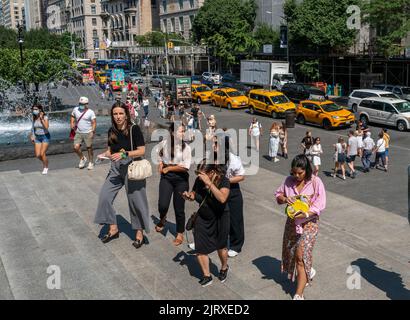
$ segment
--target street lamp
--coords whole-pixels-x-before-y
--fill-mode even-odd
[[[23,52],[23,45],[24,41],[23,36],[23,32],[24,26],[19,22],[17,23],[18,35],[18,41],[20,50],[21,66],[24,67]]]

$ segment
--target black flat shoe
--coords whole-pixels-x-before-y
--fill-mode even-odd
[[[147,239],[146,241],[145,235],[142,240],[137,240],[132,243],[133,246],[137,249],[139,249],[143,244],[147,244]]]
[[[107,243],[114,239],[118,239],[119,237],[119,230],[116,234],[112,235],[109,233],[104,236],[101,240],[103,243]]]

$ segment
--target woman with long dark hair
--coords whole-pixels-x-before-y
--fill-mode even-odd
[[[159,171],[161,175],[159,187],[159,191],[158,210],[160,214],[160,221],[155,228],[157,232],[162,232],[165,226],[167,213],[170,205],[171,197],[173,197],[173,204],[175,213],[176,227],[177,233],[173,244],[177,246],[183,243],[183,234],[185,230],[185,201],[181,194],[189,189],[189,170],[191,163],[191,149],[183,139],[185,131],[185,127],[181,124],[176,126],[174,122],[169,126],[169,138],[161,142],[158,148],[158,153],[160,158],[159,167]]]
[[[112,126],[108,132],[108,150],[98,156],[100,158],[105,157],[111,159],[111,167],[100,193],[98,206],[95,218],[95,223],[109,225],[109,231],[101,240],[106,243],[119,237],[119,231],[116,219],[116,213],[113,206],[114,200],[120,189],[125,185],[129,206],[132,229],[136,231],[135,241],[133,242],[133,246],[138,249],[146,242],[143,231],[149,232],[149,215],[148,202],[146,194],[146,180],[129,180],[127,176],[128,167],[132,160],[144,156],[145,152],[145,144],[143,135],[138,125],[132,125],[130,113],[126,105],[118,101],[112,106],[111,113]]]
[[[291,174],[278,189],[275,194],[278,204],[286,204],[291,206],[297,201],[305,200],[310,208],[306,213],[299,211],[295,213],[294,219],[288,218],[286,222],[283,239],[282,260],[281,271],[288,273],[288,276],[292,281],[297,280],[297,288],[293,300],[304,300],[303,294],[305,287],[312,279],[316,273],[312,266],[312,256],[313,248],[317,238],[319,216],[326,206],[326,193],[321,179],[313,174],[311,163],[307,156],[303,154],[295,157],[292,162],[291,167]]]
[[[49,120],[43,109],[42,105],[34,105],[32,108],[32,116],[33,114],[31,135],[30,137],[31,141],[34,145],[35,151],[35,155],[41,162],[42,160],[43,168],[42,174],[45,175],[48,173],[48,160],[46,154],[50,141],[49,124]]]
[[[199,264],[203,273],[203,277],[199,283],[204,287],[210,285],[213,280],[210,272],[208,255],[217,250],[221,263],[221,267],[218,277],[221,282],[225,282],[229,271],[227,245],[230,225],[229,220],[229,209],[227,205],[230,192],[230,185],[229,180],[226,176],[226,166],[219,164],[204,164],[198,165],[197,172],[198,176],[191,192],[184,192],[184,198],[191,201],[195,201],[200,205],[194,227],[194,238],[195,248]]]

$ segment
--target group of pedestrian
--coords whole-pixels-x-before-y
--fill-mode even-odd
[[[278,157],[279,147],[281,147],[282,157],[286,159],[288,158],[287,151],[287,132],[286,127],[284,123],[279,124],[275,121],[270,128],[269,139],[269,156],[271,161],[276,162],[280,161]]]
[[[240,158],[231,151],[230,136],[216,137],[216,120],[214,116],[208,116],[207,138],[204,142],[210,150],[206,157],[195,170],[197,177],[191,191],[189,187],[189,171],[191,167],[192,158],[190,145],[186,140],[186,127],[182,122],[172,123],[169,128],[169,137],[165,139],[156,147],[155,152],[158,158],[160,178],[158,194],[158,208],[159,218],[154,230],[161,233],[168,225],[168,213],[172,197],[175,216],[176,232],[172,245],[179,246],[184,242],[186,229],[185,201],[195,201],[199,204],[193,230],[194,241],[188,244],[196,253],[203,275],[199,283],[203,286],[210,285],[213,280],[209,270],[209,254],[216,250],[221,260],[221,267],[218,278],[223,283],[227,278],[229,269],[227,257],[234,257],[241,252],[244,241],[243,200],[239,184],[243,181],[245,172]],[[147,243],[144,233],[149,233],[149,213],[146,192],[146,180],[137,181],[128,179],[127,175],[128,167],[135,158],[143,157],[145,153],[144,139],[138,125],[132,124],[128,107],[118,102],[111,109],[112,126],[108,133],[108,149],[98,157],[111,159],[111,169],[100,192],[95,223],[109,226],[102,240],[105,244],[119,237],[119,231],[113,206],[114,199],[121,188],[125,185],[130,211],[132,228],[135,232],[135,240],[132,245],[137,249]]]

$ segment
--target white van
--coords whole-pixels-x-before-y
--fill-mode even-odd
[[[376,97],[372,98],[366,98],[361,101],[358,107],[359,119],[364,123],[372,122],[396,127],[400,131],[407,131],[410,127],[410,102],[402,99],[381,97]]]
[[[388,91],[371,89],[359,89],[352,91],[352,92],[349,96],[348,104],[348,108],[353,112],[357,112],[357,107],[364,98],[375,97],[382,97],[395,98],[399,99],[399,97],[393,93]]]

